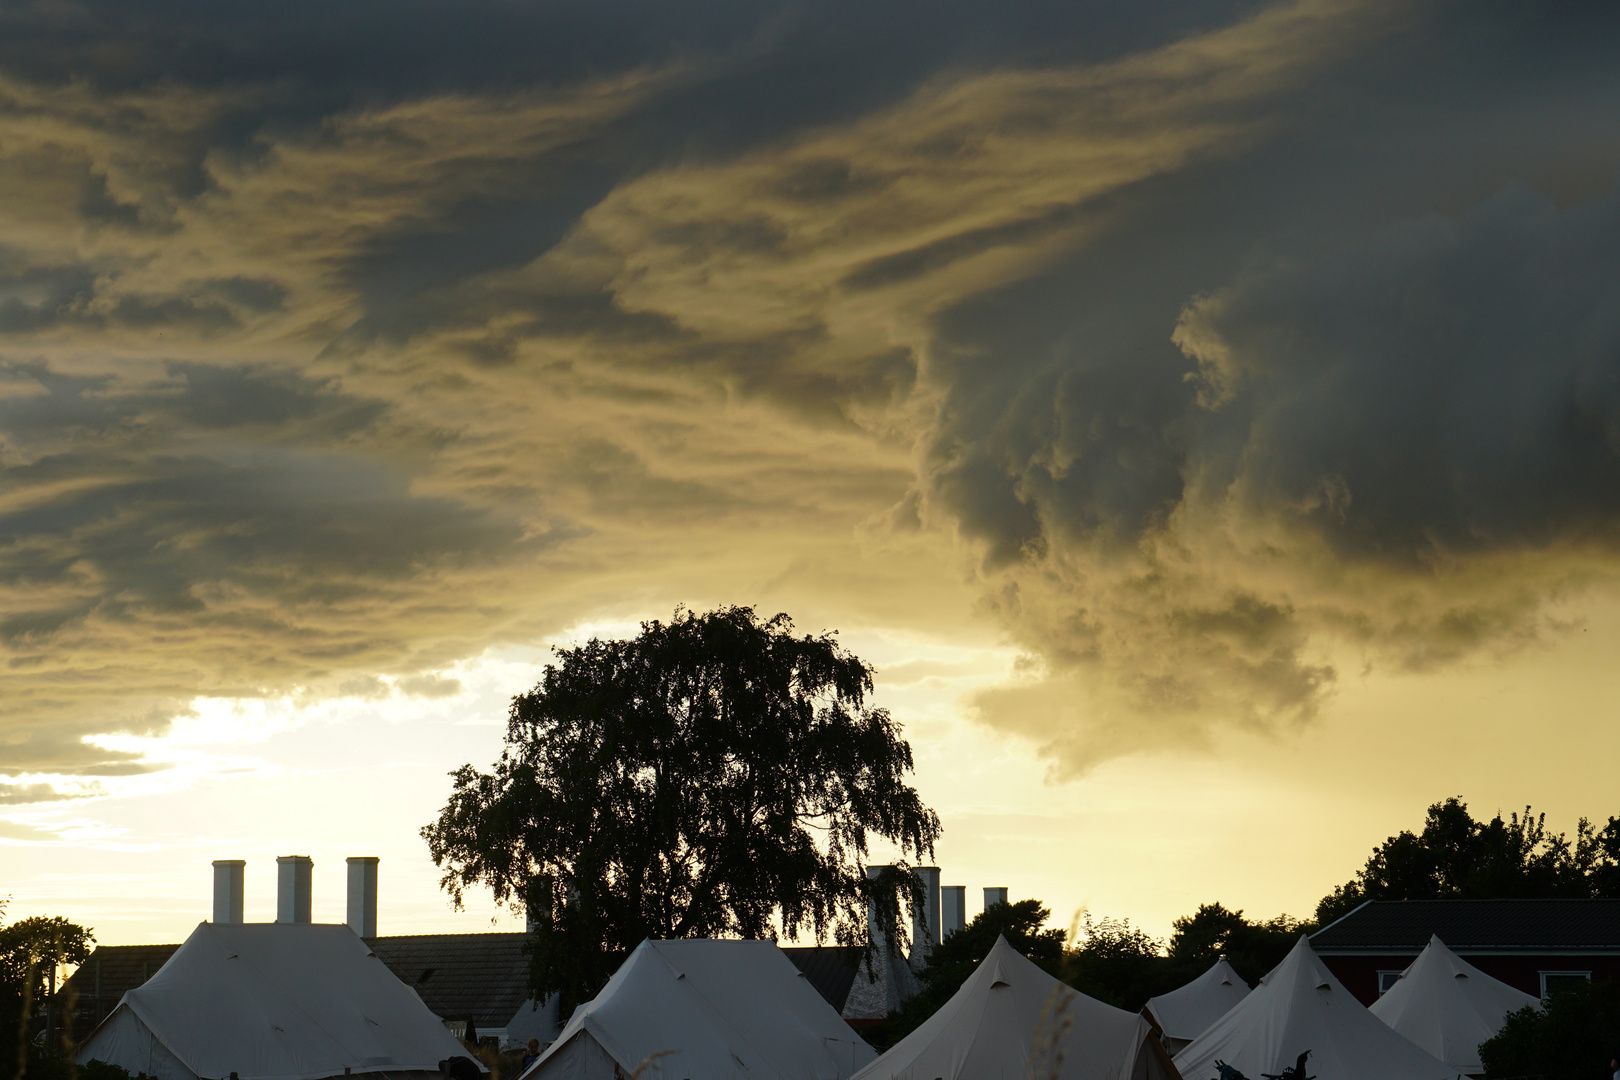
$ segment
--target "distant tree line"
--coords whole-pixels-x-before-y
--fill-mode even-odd
[[[1421,831],[1404,831],[1376,847],[1359,873],[1319,901],[1314,921],[1282,916],[1256,921],[1215,901],[1173,921],[1171,938],[1163,943],[1126,919],[1082,914],[1071,934],[1045,926],[1051,913],[1035,899],[992,907],[935,949],[920,976],[921,992],[875,1034],[888,1045],[921,1024],[960,987],[1000,934],[1036,964],[1087,995],[1134,1012],[1151,998],[1186,984],[1223,956],[1251,986],[1283,958],[1300,938],[1369,900],[1460,898],[1620,897],[1620,818],[1611,817],[1601,829],[1582,818],[1573,838],[1547,830],[1544,816],[1531,810],[1477,821],[1459,797],[1430,805]],[[1563,1054],[1606,1063],[1613,1050],[1598,1045],[1620,1034],[1620,988],[1599,985],[1549,1009],[1515,1018],[1496,1045],[1494,1077],[1555,1073],[1527,1066],[1553,1044],[1569,1047]],[[1607,1016],[1612,1026],[1593,1028],[1583,1040],[1571,1041],[1570,1030]]]
[[[1526,806],[1522,817],[1515,812],[1505,820],[1499,812],[1488,822],[1474,819],[1460,798],[1453,797],[1430,806],[1421,832],[1404,831],[1377,846],[1358,875],[1323,898],[1316,908],[1317,924],[1326,925],[1368,900],[1410,900],[1452,898],[1565,898],[1620,897],[1620,818],[1611,816],[1601,830],[1584,817],[1578,822],[1575,838],[1546,830],[1545,817]]]
[[[866,1036],[880,1047],[890,1046],[925,1021],[960,988],[1000,935],[1028,959],[1082,993],[1125,1009],[1138,1010],[1152,997],[1174,989],[1197,977],[1223,955],[1251,985],[1281,960],[1310,925],[1282,916],[1256,923],[1218,903],[1201,905],[1194,913],[1176,920],[1168,944],[1160,941],[1126,919],[1081,915],[1071,933],[1045,926],[1052,913],[1037,900],[1027,899],[1014,903],[993,905],[931,951],[928,963],[919,974],[920,993]]]
[[[76,966],[88,959],[94,940],[90,930],[61,917],[36,916],[5,923],[7,900],[0,900],[0,1077],[32,1076],[44,1080],[65,1079],[71,1068],[66,1057],[72,1035],[65,1022],[71,1012],[71,1002],[59,1008],[50,991],[56,985],[51,974],[63,965]]]

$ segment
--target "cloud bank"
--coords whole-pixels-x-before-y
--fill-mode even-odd
[[[1029,681],[978,698],[984,720],[1039,740],[1068,772],[1152,746],[1195,744],[1224,723],[1280,731],[1316,716],[1350,664],[1429,670],[1556,634],[1555,608],[1611,575],[1620,497],[1620,302],[1616,28],[1604,5],[1525,13],[1514,5],[1288,0],[1269,4],[1095,5],[1061,13],[948,3],[929,24],[872,6],[700,5],[678,21],[658,5],[468,4],[451,25],[435,5],[321,7],[16,5],[0,16],[0,645],[9,691],[0,707],[0,771],[13,777],[119,775],[151,766],[85,737],[159,732],[195,698],[336,693],[386,680],[425,696],[455,691],[433,672],[495,643],[533,640],[610,607],[694,598],[753,603],[783,580],[856,617],[927,628],[942,565],[973,577],[987,612],[1029,653]],[[48,782],[7,785],[6,801],[50,797]]]

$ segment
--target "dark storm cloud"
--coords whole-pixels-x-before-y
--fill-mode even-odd
[[[146,767],[85,737],[159,730],[199,694],[264,695],[300,686],[366,694],[454,692],[434,667],[572,620],[655,579],[735,584],[737,561],[847,541],[861,521],[962,541],[977,565],[986,598],[1048,680],[982,700],[985,717],[1043,740],[1071,767],[1231,722],[1269,728],[1310,718],[1331,692],[1344,645],[1417,670],[1536,639],[1548,600],[1609,566],[1616,516],[1615,147],[1620,101],[1612,8],[1374,0],[1074,5],[799,3],[95,3],[6,5],[0,22],[0,648],[18,687],[3,707],[8,768],[64,773]]]
[[[134,754],[106,750],[82,738],[106,730],[159,731],[205,682],[251,692],[266,679],[317,679],[395,635],[364,623],[390,609],[420,604],[420,583],[469,573],[543,549],[567,530],[537,534],[510,514],[447,496],[413,493],[399,470],[335,451],[384,423],[388,405],[347,394],[331,379],[311,378],[282,368],[170,362],[150,381],[62,374],[37,361],[0,366],[0,480],[9,496],[0,510],[0,631],[14,689],[2,711],[11,733],[4,765],[13,771],[109,776],[148,770]],[[105,679],[120,687],[113,701],[96,701],[95,687]],[[429,680],[412,692],[442,692],[443,680]]]
[[[1609,547],[1620,541],[1620,261],[1620,197],[1612,196],[1560,212],[1546,196],[1522,190],[1503,193],[1457,220],[1434,218],[1391,226],[1370,244],[1301,265],[1283,265],[1253,274],[1194,303],[1182,319],[1178,340],[1201,364],[1202,390],[1216,436],[1193,464],[1198,483],[1265,507],[1283,510],[1326,539],[1339,557],[1426,566],[1475,552],[1593,542]]]

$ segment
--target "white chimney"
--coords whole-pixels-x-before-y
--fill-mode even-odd
[[[216,924],[239,924],[243,923],[244,899],[244,860],[215,860],[212,864],[214,869],[213,892],[213,912],[212,921]]]
[[[913,949],[920,957],[926,957],[928,950],[940,941],[940,868],[928,866],[914,868],[914,873],[921,883],[925,901],[920,909],[913,909],[912,931]]]
[[[277,912],[276,921],[280,923],[311,923],[312,873],[312,859],[307,856],[278,856]]]
[[[923,899],[921,903],[912,905],[911,951],[907,960],[914,971],[920,970],[926,963],[931,950],[938,942],[939,918],[939,869],[935,867],[914,867],[913,873],[921,889]]]
[[[964,928],[966,924],[966,914],[965,885],[942,886],[941,893],[941,941]]]
[[[359,937],[370,939],[377,936],[378,857],[347,857],[347,923]]]
[[[996,904],[1008,904],[1008,887],[987,887],[983,889],[984,901],[984,906],[986,910]]]

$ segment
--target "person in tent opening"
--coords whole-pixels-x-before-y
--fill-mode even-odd
[[[529,1038],[525,1052],[521,1060],[520,1071],[525,1071],[540,1057],[540,1044],[538,1038]]]

